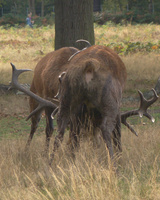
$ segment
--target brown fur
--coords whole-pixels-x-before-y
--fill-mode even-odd
[[[81,127],[86,124],[86,120],[90,119],[92,125],[95,129],[98,128],[101,130],[103,138],[108,148],[111,158],[113,158],[113,152],[111,140],[113,135],[113,141],[115,146],[121,151],[121,135],[120,104],[122,96],[122,92],[125,84],[127,75],[126,70],[124,64],[118,55],[113,51],[107,47],[96,45],[94,45],[83,51],[74,56],[71,60],[62,81],[60,88],[60,99],[59,109],[57,117],[58,131],[59,133],[55,139],[53,155],[52,153],[51,158],[51,163],[54,157],[54,153],[59,145],[59,141],[62,141],[65,129],[69,122],[71,126],[71,136],[75,141],[75,145],[77,145],[78,137]]]
[[[34,76],[32,82],[30,90],[36,94],[46,99],[52,100],[58,91],[59,84],[58,77],[62,72],[67,70],[68,66],[68,60],[74,53],[78,51],[78,49],[71,47],[65,47],[55,51],[49,53],[39,61],[35,68],[34,72]],[[51,109],[45,109],[46,119],[46,151],[48,151],[49,144],[50,138],[53,132],[53,126],[51,117],[51,113],[54,111]],[[37,112],[31,119],[31,130],[30,135],[28,139],[27,145],[26,147],[28,148],[35,132],[37,128],[41,115],[41,112]],[[32,112],[37,106],[38,105],[36,101],[32,98],[30,98],[30,111]]]

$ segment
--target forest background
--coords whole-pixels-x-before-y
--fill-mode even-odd
[[[109,21],[111,21],[117,24],[140,23],[160,23],[160,0],[94,0],[94,21],[100,24],[104,24]],[[7,27],[12,26],[25,26],[26,22],[26,18],[27,14],[31,11],[33,13],[33,17],[35,22],[35,26],[48,25],[54,25],[54,6],[55,0],[23,0],[25,1],[17,0],[0,0],[0,26],[2,25]]]
[[[0,199],[7,200],[19,199],[28,200],[69,200],[73,199],[78,200],[99,200],[103,199],[124,200],[160,200],[160,194],[160,104],[159,99],[149,111],[155,118],[155,124],[145,118],[136,117],[129,120],[129,121],[140,136],[135,137],[126,127],[122,126],[122,143],[123,153],[117,164],[118,170],[117,177],[113,172],[107,155],[105,146],[103,142],[100,148],[94,148],[92,136],[82,139],[79,150],[73,160],[67,144],[68,138],[68,132],[66,132],[63,144],[56,156],[52,167],[48,167],[48,160],[44,155],[45,136],[44,132],[45,128],[45,118],[43,114],[37,131],[28,154],[24,150],[30,129],[31,122],[25,120],[29,113],[28,97],[17,91],[15,93],[0,93]],[[95,44],[108,46],[118,53],[124,62],[127,70],[127,81],[122,103],[121,110],[123,112],[130,109],[137,109],[139,105],[139,100],[137,90],[139,89],[145,94],[153,88],[159,79],[160,47],[160,4],[159,0],[150,1],[138,0],[132,0],[128,1],[120,0],[104,0],[99,4],[95,4],[94,9],[94,20]],[[0,1],[0,84],[5,86],[9,84],[11,80],[11,62],[18,68],[25,68],[34,69],[39,60],[54,49],[55,38],[54,15],[54,0],[33,0],[13,0]],[[33,77],[33,72],[29,72],[19,77],[19,82],[28,86],[26,83],[30,84]],[[33,14],[34,22],[33,29],[25,26],[27,13],[31,11]],[[53,149],[53,143],[56,133],[56,123],[55,125],[55,131],[51,140],[50,153]]]

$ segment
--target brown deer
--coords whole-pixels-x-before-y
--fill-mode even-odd
[[[142,105],[140,109],[133,112],[126,113],[121,116],[120,109],[122,94],[126,80],[126,69],[123,62],[117,54],[113,51],[107,47],[95,45],[81,52],[75,56],[70,60],[70,67],[67,69],[66,74],[63,74],[63,79],[61,82],[59,93],[59,108],[57,116],[57,120],[58,130],[59,133],[55,139],[55,145],[53,153],[51,156],[51,162],[53,159],[54,153],[63,139],[64,134],[66,126],[70,123],[72,125],[71,134],[76,147],[78,139],[77,136],[81,127],[86,121],[86,119],[90,119],[91,125],[95,129],[97,128],[101,130],[102,137],[107,146],[111,158],[113,158],[114,152],[113,154],[112,140],[113,138],[113,143],[116,148],[117,152],[121,152],[121,122],[127,126],[131,131],[135,133],[131,126],[126,122],[127,115],[143,114],[148,117],[151,118],[149,114],[143,111],[148,108],[148,103],[143,97],[142,93],[139,92],[141,99]],[[157,98],[156,93],[154,99],[150,103],[152,104]]]
[[[55,105],[51,104],[53,105],[50,107],[45,107],[42,103],[42,108],[37,102],[37,97],[36,100],[31,96],[29,100],[30,110],[31,114],[28,116],[27,121],[30,117],[31,119],[31,129],[29,137],[26,146],[26,151],[30,145],[31,142],[35,132],[38,126],[38,124],[41,118],[42,111],[45,110],[46,124],[46,151],[48,151],[50,139],[52,135],[54,129],[53,124],[53,119],[51,118],[51,114],[55,108],[56,108],[58,103],[54,98],[54,97],[57,93],[59,84],[60,77],[59,77],[62,72],[67,70],[69,60],[73,56],[74,56],[81,51],[85,49],[79,50],[73,47],[65,47],[55,51],[49,53],[38,62],[35,68],[34,72],[34,76],[31,84],[30,91],[35,94],[47,100],[49,100],[54,101]],[[80,40],[75,41],[78,42],[83,42],[86,44],[86,48],[88,48],[91,44],[87,41],[82,39]]]
[[[19,74],[24,70],[17,70],[12,63],[13,73],[12,82],[13,86],[29,95],[40,103],[37,108],[37,102],[31,104],[31,111],[36,108],[29,117],[32,117],[32,125],[29,143],[37,126],[40,114],[43,108],[45,108],[47,119],[51,121],[51,113],[55,110],[54,114],[58,111],[57,116],[58,134],[55,139],[53,152],[51,155],[51,163],[54,157],[54,153],[59,146],[60,142],[62,142],[66,126],[70,123],[70,136],[74,141],[75,145],[77,145],[77,136],[79,133],[81,126],[86,122],[86,118],[90,120],[94,128],[98,128],[101,130],[102,136],[108,148],[110,156],[112,159],[114,154],[111,140],[113,137],[113,145],[121,152],[121,123],[127,126],[132,132],[136,134],[134,130],[126,121],[127,117],[134,115],[144,115],[153,121],[153,119],[147,112],[148,107],[156,101],[159,98],[154,90],[154,97],[148,101],[145,99],[140,91],[139,92],[141,100],[141,104],[139,109],[121,114],[120,111],[120,107],[122,96],[122,91],[123,91],[126,79],[126,70],[124,64],[118,55],[113,51],[107,47],[96,45],[94,45],[80,52],[76,53],[78,51],[72,52],[73,56],[68,60],[68,56],[58,53],[58,52],[62,52],[62,49],[55,51],[61,63],[61,56],[63,61],[65,56],[66,59],[62,66],[57,61],[51,71],[46,68],[43,73],[36,72],[42,79],[37,86],[43,85],[43,89],[48,86],[49,90],[44,89],[43,94],[34,90],[36,83],[36,78],[33,79],[34,84],[30,91],[26,91],[17,81]],[[59,77],[60,83],[60,87],[58,96],[59,98],[59,107],[56,107],[56,104],[46,100],[46,98],[53,98],[58,89],[58,78],[59,74],[63,74]],[[51,134],[50,134],[54,129],[48,131],[46,127],[47,139],[47,147],[48,147]],[[34,92],[44,98],[44,99],[35,96]],[[48,129],[53,126],[48,125]],[[46,84],[45,82],[45,78],[47,78]],[[34,124],[34,117],[36,121]],[[56,88],[56,92],[53,88]]]

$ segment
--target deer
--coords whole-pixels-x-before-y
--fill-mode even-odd
[[[35,132],[36,132],[43,110],[45,111],[46,123],[46,129],[45,131],[46,135],[45,152],[48,152],[49,148],[50,139],[54,131],[53,120],[51,116],[51,113],[57,108],[58,102],[54,97],[57,93],[58,90],[61,73],[67,69],[69,60],[73,56],[87,48],[92,45],[86,40],[81,39],[76,41],[76,43],[80,42],[84,42],[86,45],[85,49],[80,50],[76,48],[72,47],[64,47],[56,51],[53,51],[44,56],[37,64],[34,70],[34,74],[32,82],[30,88],[30,92],[34,93],[34,94],[39,96],[38,99],[40,101],[40,97],[53,102],[52,106],[48,107],[48,106],[44,108],[43,105],[42,105],[37,103],[37,98],[35,100],[32,95],[29,99],[30,114],[26,120],[29,120],[31,117],[31,128],[30,132],[25,149],[28,150],[29,148]],[[31,70],[27,70],[25,71],[29,71]]]
[[[127,121],[127,118],[134,115],[145,116],[154,122],[154,118],[147,112],[148,107],[152,105],[158,98],[156,91],[152,89],[154,95],[152,99],[148,100],[145,99],[143,94],[139,90],[140,100],[140,108],[122,113],[120,111],[122,97],[122,93],[124,89],[127,77],[126,67],[120,57],[111,49],[105,46],[98,45],[94,45],[88,47],[82,51],[74,50],[71,56],[64,61],[64,66],[57,63],[52,68],[53,72],[47,69],[41,75],[45,81],[45,72],[49,77],[46,82],[46,85],[49,84],[51,91],[46,91],[45,95],[40,94],[34,90],[34,83],[30,91],[27,90],[18,83],[18,76],[22,73],[29,70],[17,70],[15,66],[12,63],[12,85],[25,93],[31,97],[30,99],[30,105],[32,105],[31,113],[27,119],[32,118],[36,118],[36,125],[32,124],[31,132],[28,144],[29,143],[39,119],[39,116],[44,108],[47,115],[47,119],[51,121],[51,120],[56,113],[57,117],[57,131],[58,133],[54,141],[54,147],[50,157],[50,166],[53,161],[55,153],[63,140],[66,127],[70,124],[70,135],[76,147],[78,142],[78,137],[81,127],[86,123],[86,118],[90,120],[94,129],[99,128],[103,139],[108,149],[111,160],[114,160],[113,144],[117,152],[122,152],[121,141],[121,123],[128,127],[131,132],[137,135],[136,131],[132,127]],[[58,52],[62,52],[62,49],[55,51],[58,58],[62,57],[63,61],[66,55],[61,54]],[[48,148],[52,127],[51,129],[46,140]],[[57,91],[58,103],[55,100],[55,94]],[[52,89],[51,88],[55,87],[52,83],[56,84],[56,90]],[[31,102],[32,98],[34,101],[34,107]],[[40,84],[45,85],[42,80]],[[38,73],[35,68],[35,74]],[[56,70],[60,73],[55,73]],[[37,80],[33,78],[34,82]]]
[[[46,127],[45,134],[46,132],[46,137],[45,152],[49,152],[49,146],[50,140],[54,130],[53,121],[52,117],[51,119],[51,114],[56,107],[57,101],[56,103],[53,99],[57,92],[59,81],[58,83],[58,78],[61,72],[66,70],[67,68],[67,64],[66,64],[68,60],[74,53],[78,51],[78,49],[71,47],[65,47],[55,51],[54,51],[48,54],[39,61],[35,68],[34,73],[33,79],[31,84],[30,91],[31,91],[36,94],[45,99],[53,101],[55,105],[51,107],[45,107]],[[31,129],[29,137],[26,146],[26,150],[28,149],[30,145],[35,132],[38,126],[38,124],[41,118],[41,116],[43,109],[39,109],[37,102],[31,97],[29,100],[30,110],[31,114],[27,119],[31,118]],[[36,114],[32,113],[37,107],[37,111]]]

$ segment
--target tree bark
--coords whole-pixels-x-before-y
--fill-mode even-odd
[[[29,7],[29,11],[32,12],[33,15],[35,15],[35,0],[28,0]]]
[[[119,8],[122,13],[123,11],[122,4],[121,0],[118,0]]]
[[[41,0],[41,17],[44,17],[44,0]]]
[[[149,11],[152,15],[153,13],[153,1],[151,0],[149,0]]]
[[[94,2],[93,6],[94,4],[93,8],[93,11],[96,12],[101,12],[101,0],[95,0],[92,2]]]
[[[83,48],[85,45],[82,43],[76,45],[75,42],[79,39],[83,39],[88,40],[92,45],[95,42],[94,37],[93,15],[93,0],[55,0],[55,49],[58,49],[62,47],[69,46],[75,46],[79,48]]]

